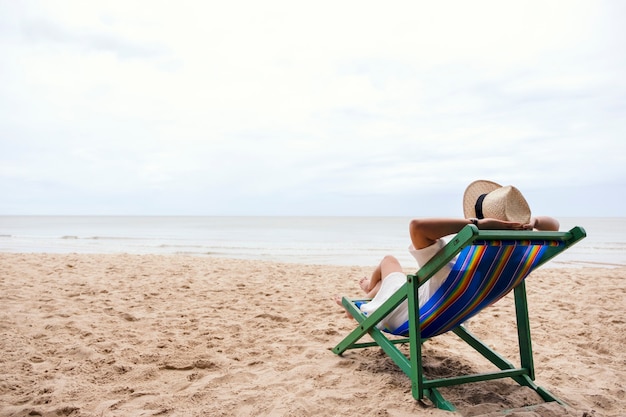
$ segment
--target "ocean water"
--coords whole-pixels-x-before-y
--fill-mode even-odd
[[[408,252],[408,225],[410,218],[398,217],[248,217],[68,216],[0,216],[0,252],[23,253],[121,253],[144,254],[182,254],[309,264],[374,266],[385,254],[393,254],[408,268],[416,264]],[[594,266],[609,267],[626,265],[626,218],[561,218],[561,231],[576,226],[583,226],[588,237],[549,263],[545,267],[581,266]]]

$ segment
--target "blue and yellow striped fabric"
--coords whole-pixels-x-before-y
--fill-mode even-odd
[[[523,281],[526,276],[538,265],[547,247],[562,245],[560,241],[499,241],[477,241],[462,250],[457,259],[451,272],[444,283],[420,309],[421,337],[428,338],[447,332],[473,316],[486,307],[494,303],[504,296]],[[408,335],[409,326],[407,322],[393,333],[404,336]]]

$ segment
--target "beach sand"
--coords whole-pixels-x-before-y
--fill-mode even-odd
[[[288,264],[198,257],[148,255],[0,254],[0,416],[327,416],[346,415],[379,416],[491,416],[500,409],[520,408],[508,416],[626,416],[626,320],[625,315],[626,267],[604,268],[539,269],[527,281],[537,383],[568,403],[567,408],[551,402],[527,411],[519,407],[542,403],[533,392],[505,381],[472,384],[441,390],[460,410],[455,413],[437,410],[428,401],[416,401],[411,397],[409,379],[377,348],[346,352],[341,358],[329,350],[355,325],[331,299],[334,294],[359,295],[358,282],[371,268]],[[507,357],[517,354],[512,296],[508,296],[470,321],[469,328]],[[484,364],[451,333],[425,343],[426,370],[432,375],[481,370]]]

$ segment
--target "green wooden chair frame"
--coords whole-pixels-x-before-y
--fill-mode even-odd
[[[440,394],[437,388],[475,382],[506,378],[511,378],[520,385],[530,387],[540,395],[543,400],[562,402],[549,392],[534,383],[535,376],[525,283],[523,279],[513,290],[514,294],[519,350],[519,367],[497,353],[461,325],[454,327],[453,332],[498,368],[492,372],[435,379],[426,379],[423,374],[421,345],[427,338],[422,338],[421,331],[420,313],[418,303],[418,288],[455,257],[465,248],[474,244],[478,241],[513,241],[520,242],[534,240],[558,242],[558,245],[546,245],[542,256],[534,266],[533,270],[556,256],[586,236],[584,229],[577,226],[566,232],[507,231],[479,230],[475,225],[468,225],[452,238],[449,243],[414,275],[408,275],[406,283],[379,308],[369,316],[365,316],[359,309],[357,303],[367,300],[343,297],[342,303],[346,310],[358,321],[358,326],[332,349],[335,354],[342,355],[346,350],[378,346],[384,350],[387,354],[412,381],[412,396],[419,401],[426,397],[438,408],[455,412],[455,407]],[[391,338],[375,326],[407,298],[409,307],[409,337]],[[409,343],[409,355],[408,357],[395,345]],[[358,342],[366,334],[370,335],[374,342]],[[420,326],[411,325],[420,322]]]

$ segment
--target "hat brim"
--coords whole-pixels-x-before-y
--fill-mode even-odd
[[[476,202],[481,195],[490,193],[491,192],[502,187],[501,185],[491,181],[485,180],[477,180],[468,185],[464,193],[463,200],[463,209],[465,218],[473,218],[477,217],[475,209]]]

